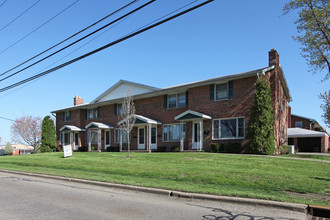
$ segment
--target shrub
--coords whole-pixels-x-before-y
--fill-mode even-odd
[[[226,146],[226,152],[229,153],[241,153],[242,151],[241,143],[228,143]]]
[[[290,146],[286,145],[282,145],[284,146],[280,146],[280,154],[289,154],[290,150]]]
[[[219,151],[220,145],[219,143],[211,143],[211,147],[210,145],[211,149],[211,152],[216,153],[221,152]]]
[[[166,152],[167,150],[167,146],[158,146],[157,149],[158,152]]]
[[[94,151],[95,149],[95,147],[91,147],[91,151]]]
[[[221,153],[225,153],[226,152],[225,148],[225,144],[221,143],[219,145],[219,151],[217,152]]]
[[[255,89],[256,89],[254,101],[254,105],[251,110],[250,118],[247,130],[247,137],[250,142],[248,152],[258,154],[266,154],[270,155],[275,153],[274,123],[274,114],[273,103],[271,95],[271,90],[266,80],[262,78],[258,78],[255,84]]]
[[[13,152],[13,148],[10,142],[7,142],[6,146],[5,147],[5,151],[4,149],[5,154],[7,154],[11,155]]]
[[[119,152],[120,151],[120,147],[118,146],[109,146],[111,147],[107,147],[107,152]]]
[[[40,151],[41,153],[52,152],[52,150],[49,146],[41,145],[40,147]]]
[[[171,148],[171,152],[180,152],[180,146],[172,146]]]
[[[81,152],[87,152],[88,151],[88,147],[86,146],[82,146],[78,148],[78,151]]]

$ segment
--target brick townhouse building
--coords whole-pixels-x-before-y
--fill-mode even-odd
[[[279,56],[276,50],[272,49],[269,53],[269,65],[263,68],[247,72],[224,76],[163,88],[157,88],[127,81],[121,80],[103,93],[90,103],[84,103],[83,99],[78,96],[74,97],[74,106],[51,112],[56,114],[56,129],[58,137],[58,145],[71,145],[73,150],[78,150],[78,147],[84,146],[100,150],[105,150],[110,147],[121,145],[122,150],[126,150],[127,136],[120,128],[118,123],[122,120],[119,116],[122,108],[122,102],[129,87],[133,97],[136,110],[136,121],[130,136],[132,150],[156,150],[161,146],[169,149],[174,146],[180,146],[181,151],[206,149],[210,148],[211,143],[239,143],[243,147],[248,141],[246,137],[246,130],[250,115],[251,108],[254,103],[255,83],[258,77],[264,77],[269,83],[272,93],[275,113],[274,122],[275,142],[277,147],[287,143],[287,120],[288,102],[292,99],[279,60]]]

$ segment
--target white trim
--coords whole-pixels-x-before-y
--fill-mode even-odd
[[[104,130],[104,146],[105,150],[108,149],[106,148],[111,146],[111,131],[109,128],[108,130]],[[109,132],[109,143],[107,146],[106,142],[107,138],[106,137],[106,133]]]
[[[239,117],[222,118],[217,118],[212,120],[212,140],[234,140],[245,139],[246,131],[245,120],[245,116],[237,116]],[[227,137],[221,138],[221,120],[229,120],[232,119],[236,119],[236,137]],[[238,119],[244,119],[244,124],[243,122],[244,127],[243,128],[244,132],[244,136],[243,137],[239,137],[238,134]],[[219,121],[219,138],[214,138],[214,121]]]
[[[151,126],[150,133],[150,149],[153,150],[157,149],[157,141],[158,143],[157,139],[157,135],[158,137],[157,132],[157,126]],[[154,143],[152,143],[152,131],[151,131],[154,127],[155,129],[155,138],[156,142]]]
[[[92,122],[85,126],[86,130],[87,129],[93,125],[98,128],[103,129],[113,129],[115,128],[111,125],[97,122]]]
[[[162,127],[162,142],[170,143],[174,143],[182,141],[181,140],[181,134],[179,134],[180,136],[178,140],[170,140],[172,141],[166,140],[165,142],[164,137],[164,126],[170,126],[177,125],[181,126],[181,124],[185,126],[185,136],[183,140],[187,139],[186,138],[186,132],[187,128],[186,123],[174,123],[170,124],[164,124]],[[183,133],[183,128],[182,130],[180,126],[180,133]],[[168,131],[167,132],[168,134]],[[168,137],[167,138],[168,140]]]
[[[76,126],[70,125],[65,125],[59,130],[62,131],[66,129],[70,130],[71,131],[87,131],[84,129],[82,129]]]
[[[152,124],[161,125],[162,123],[162,122],[151,119],[144,116],[135,114],[134,116],[137,117],[135,118],[143,121],[148,124]],[[118,122],[118,125],[120,125],[125,121],[128,119],[126,118]],[[137,124],[137,126],[140,125],[142,124]],[[131,117],[133,117],[132,115]]]
[[[188,114],[192,114],[197,116],[198,117],[205,119],[212,119],[212,117],[198,112],[190,110],[188,110],[180,114],[173,119],[178,120],[182,117]],[[189,120],[195,120],[193,119],[186,119]]]
[[[137,126],[138,133],[137,131],[138,135],[137,134],[138,139],[137,140],[138,150],[145,150],[146,148],[146,131],[145,126],[139,126],[138,128]],[[143,129],[143,144],[140,144],[140,129]]]

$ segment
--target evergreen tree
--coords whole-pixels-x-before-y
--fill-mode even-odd
[[[259,77],[255,85],[256,90],[255,95],[254,105],[251,110],[251,114],[247,131],[247,137],[249,140],[249,147],[247,148],[247,152],[250,153],[266,154],[270,155],[275,153],[274,123],[274,117],[273,102],[271,96],[271,90],[266,80]]]
[[[43,152],[50,152],[52,148],[56,149],[56,132],[55,128],[54,123],[50,116],[45,116],[45,117],[42,122],[41,137],[41,144],[40,151]]]
[[[10,156],[13,152],[13,148],[10,142],[7,142],[6,146],[5,147],[5,154],[10,154]]]

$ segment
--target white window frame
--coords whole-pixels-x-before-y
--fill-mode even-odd
[[[99,136],[98,131],[97,129],[91,129],[90,132],[90,137],[91,139],[90,140],[91,144],[95,145],[98,144],[98,138],[99,140],[98,134]],[[96,135],[96,142],[93,142],[93,135],[91,134],[95,133]]]
[[[121,137],[122,133],[122,132],[126,132],[122,129],[118,128],[117,127],[114,131],[114,142],[115,144],[119,144],[120,142]],[[122,143],[128,143],[128,137],[126,141],[124,140],[122,140]],[[119,135],[118,137],[118,132],[120,132]]]
[[[213,90],[214,88],[214,100],[216,101],[221,100],[225,100],[229,98],[229,83],[227,82],[223,83],[221,83],[215,84]],[[226,84],[227,90],[227,96],[223,98],[219,98],[218,100],[217,95],[217,85],[221,85],[222,84]]]
[[[181,126],[181,123],[175,123],[171,124],[164,124],[162,130],[162,137],[163,142],[180,142],[181,137],[182,133],[180,135],[179,133],[179,138],[178,140],[174,139],[176,140],[169,140],[169,134],[168,130],[169,131],[168,127],[171,126],[177,126],[177,125]],[[187,128],[186,127],[186,123],[183,123],[185,129],[184,132],[182,128],[182,130],[184,134],[184,138],[183,138],[185,141],[186,137],[186,132]],[[167,137],[166,139],[168,140],[165,140],[164,129],[165,131],[164,127],[167,127]],[[181,128],[179,128],[179,132],[181,132]]]
[[[87,109],[87,118],[89,119],[98,118],[99,116],[98,108],[90,108],[92,109]],[[90,115],[90,111],[92,114],[93,115]]]
[[[186,92],[179,92],[181,93],[168,94],[167,97],[167,108],[169,109],[174,108],[185,107],[187,104],[187,97]],[[174,107],[170,107],[169,104],[169,96],[173,96],[173,95],[177,96],[175,97],[176,99],[176,103]],[[185,98],[185,105],[181,106],[179,106],[179,95],[180,95],[183,94]]]
[[[245,117],[243,116],[239,117],[223,118],[213,119],[212,122],[212,140],[222,140],[239,139],[245,139],[246,132],[245,129]],[[230,120],[232,119],[236,119],[236,137],[226,137],[222,138],[221,135],[221,121],[224,120]],[[238,118],[239,119],[243,119],[243,126],[244,136],[240,137],[239,134]],[[219,126],[218,130],[219,134],[218,133],[219,138],[215,138],[214,135],[214,130],[215,132],[214,125],[214,121],[219,121]]]
[[[295,121],[295,127],[298,128],[303,128],[303,122],[301,121]],[[298,124],[301,124],[301,126],[298,126]]]
[[[65,111],[64,114],[64,122],[67,122],[71,120],[72,114],[71,116],[71,111]],[[67,114],[68,112],[69,116],[68,118]]]

